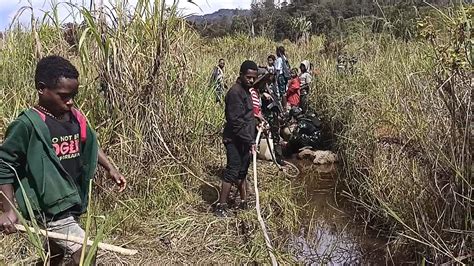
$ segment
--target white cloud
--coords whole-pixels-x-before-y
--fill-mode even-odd
[[[192,0],[196,4],[191,3],[186,0],[179,0],[178,6],[183,14],[195,14],[200,15],[214,12],[220,9],[225,8],[231,9],[238,8],[242,9],[249,8],[252,0]],[[51,3],[60,3],[58,11],[60,19],[72,20],[65,17],[69,14],[67,6],[64,2],[66,2],[89,7],[91,0],[66,0],[62,1],[58,0],[30,0],[35,11],[35,16],[42,16],[42,13],[51,10]],[[23,6],[29,5],[28,0],[0,0],[0,29],[6,28],[12,20],[19,9]],[[31,12],[26,12],[20,17],[20,22],[28,24]],[[112,6],[118,1],[112,0],[103,0],[108,6]],[[128,4],[132,5],[136,4],[137,0],[128,0]],[[166,0],[166,3],[170,5],[173,3],[173,0]]]
[[[239,8],[243,9],[245,8],[249,8],[252,0],[198,0],[192,1],[197,4],[195,5],[185,0],[179,2],[179,7],[183,9],[183,11],[187,13],[204,14],[211,13],[220,9],[226,8],[230,9]],[[198,5],[199,7],[195,6]],[[173,1],[168,1],[171,2]]]

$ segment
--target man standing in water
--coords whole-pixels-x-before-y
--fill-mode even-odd
[[[224,92],[226,86],[224,80],[224,74],[225,60],[223,59],[219,59],[218,65],[214,67],[211,78],[211,87],[214,88],[216,97],[216,103],[222,103],[222,99]]]
[[[227,202],[232,184],[236,185],[240,193],[240,200],[241,198],[240,209],[247,209],[247,183],[246,178],[251,159],[251,155],[255,153],[255,149],[256,125],[253,110],[253,106],[250,91],[257,77],[258,69],[256,62],[247,60],[243,62],[240,68],[240,75],[236,82],[228,92],[225,98],[225,110],[226,124],[224,130],[223,142],[226,148],[227,164],[223,177],[219,201],[215,211],[215,215],[221,217],[229,217]]]

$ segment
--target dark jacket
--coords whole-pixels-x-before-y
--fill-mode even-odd
[[[226,95],[225,100],[225,110],[226,124],[224,130],[224,142],[228,141],[239,142],[248,145],[255,144],[256,126],[253,111],[253,107],[250,92],[241,85],[240,80],[238,80],[230,89]]]
[[[35,214],[40,216],[44,213],[51,215],[56,215],[65,211],[74,206],[81,206],[81,212],[86,211],[89,189],[89,182],[94,176],[98,160],[98,145],[96,135],[86,122],[85,118],[76,110],[72,111],[80,123],[82,174],[81,182],[78,186],[63,168],[53,148],[49,130],[44,121],[44,115],[32,109],[28,109],[9,125],[4,141],[0,147],[0,184],[13,184],[16,198],[20,211],[25,218],[30,218],[27,209],[27,202],[29,202]]]

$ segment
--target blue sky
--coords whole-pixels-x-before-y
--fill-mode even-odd
[[[204,14],[211,13],[222,8],[249,8],[250,6],[251,0],[194,0],[195,3],[198,4],[202,11],[199,8],[185,0],[180,0],[178,5],[185,14]],[[6,29],[19,9],[23,6],[28,5],[28,0],[0,0],[0,30]],[[43,11],[50,10],[51,2],[71,2],[77,4],[82,4],[88,6],[91,0],[66,0],[62,1],[56,0],[29,0],[32,2],[36,16],[41,15]],[[24,23],[28,23],[30,14],[29,12],[25,12],[20,21]],[[113,5],[117,1],[113,0],[103,0],[105,4]],[[63,15],[67,13],[65,5],[61,5],[62,7],[59,13]],[[135,3],[138,0],[127,0],[131,4]],[[166,2],[171,4],[173,0],[166,0]]]

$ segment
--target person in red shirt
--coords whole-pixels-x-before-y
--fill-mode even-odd
[[[300,87],[301,83],[299,78],[298,75],[298,70],[295,68],[291,70],[290,75],[291,73],[291,78],[288,84],[287,97],[287,109],[291,109],[293,107],[298,107],[300,103]]]

